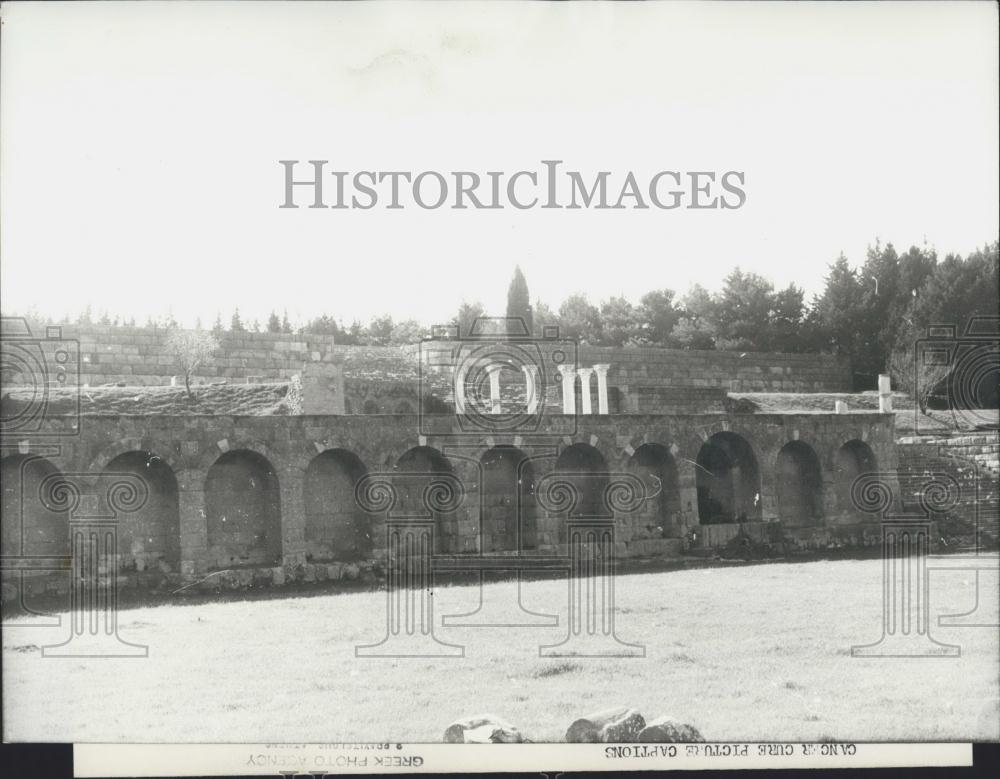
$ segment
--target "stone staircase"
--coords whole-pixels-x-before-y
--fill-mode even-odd
[[[935,516],[944,545],[951,548],[988,550],[997,548],[1000,535],[1000,468],[998,464],[998,437],[994,433],[976,434],[934,438],[906,437],[897,442],[902,497],[904,509],[913,510],[919,508],[919,495],[934,473],[943,473],[953,478],[958,486],[958,502],[946,515]]]

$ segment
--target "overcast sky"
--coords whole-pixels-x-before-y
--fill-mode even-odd
[[[533,296],[554,305],[576,290],[596,300],[618,293],[634,299],[654,287],[684,290],[694,281],[714,289],[734,264],[816,292],[830,263],[842,251],[857,264],[874,238],[966,253],[998,234],[997,8],[993,2],[902,4],[392,4],[146,3],[18,3],[3,6],[2,94],[2,306],[60,315],[89,305],[142,320],[171,311],[183,322],[227,316],[237,304],[247,320],[284,308],[298,321],[325,311],[348,321],[382,312],[432,323],[448,319],[464,297],[501,314],[512,267],[522,265]],[[580,171],[740,170],[746,173],[747,204],[737,211],[283,210],[281,159],[325,159],[341,170],[518,170],[555,158]]]

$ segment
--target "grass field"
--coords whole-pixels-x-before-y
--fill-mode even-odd
[[[667,713],[697,726],[708,740],[995,740],[1000,738],[998,634],[995,628],[938,628],[936,614],[967,611],[975,600],[972,574],[940,571],[932,577],[931,604],[935,638],[962,646],[961,658],[865,659],[851,657],[850,646],[874,642],[881,634],[881,561],[845,560],[790,564],[778,563],[618,576],[618,632],[621,639],[646,645],[645,658],[539,658],[538,645],[557,643],[565,629],[566,583],[553,580],[524,584],[523,599],[529,609],[560,613],[560,628],[438,628],[440,639],[466,645],[464,659],[357,659],[353,647],[379,641],[384,634],[384,592],[130,609],[121,614],[121,636],[150,647],[148,659],[42,659],[38,646],[61,641],[60,628],[27,628],[17,621],[6,623],[3,636],[4,740],[77,741],[439,741],[446,724],[461,716],[489,711],[508,719],[536,741],[559,741],[573,718],[616,703],[635,706],[648,718]],[[438,587],[434,598],[437,615],[473,610],[479,594],[476,587]],[[504,585],[487,585],[488,598]]]

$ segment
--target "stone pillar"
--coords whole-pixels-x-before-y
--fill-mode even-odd
[[[846,402],[839,400],[835,401],[835,414],[844,414],[848,413],[848,406]]]
[[[503,366],[499,364],[491,364],[487,369],[490,386],[490,414],[502,414],[502,409],[500,390],[500,375]]]
[[[341,415],[345,414],[344,368],[342,362],[311,362],[304,365],[299,379],[301,388],[301,413],[305,415]]]
[[[892,409],[891,380],[889,375],[880,374],[878,379],[879,407],[880,412],[885,413],[892,413]]]
[[[578,371],[581,382],[581,415],[592,415],[591,382],[591,375],[594,369],[592,368],[580,368]]]
[[[200,470],[185,470],[177,473],[180,526],[180,544],[181,574],[184,579],[189,580],[207,573],[208,566],[207,557],[208,550],[207,519],[205,512],[204,487],[206,473]]]
[[[562,382],[563,414],[570,415],[575,415],[576,411],[575,404],[575,393],[574,388],[576,376],[576,370],[574,366],[562,365],[558,367]]]
[[[672,449],[671,453],[675,459],[677,470],[683,531],[685,535],[693,531],[695,535],[694,542],[697,547],[701,537],[699,526],[696,463],[690,459],[682,456]]]
[[[609,414],[607,376],[610,364],[598,364],[593,366],[597,379],[598,405],[598,414],[605,415]]]
[[[530,364],[520,366],[525,377],[526,399],[526,413],[530,415],[538,413],[539,404],[539,370],[537,365]]]
[[[279,553],[280,564],[292,565],[306,562],[305,532],[305,473],[297,468],[282,469],[279,478],[281,535],[279,548],[273,550]]]

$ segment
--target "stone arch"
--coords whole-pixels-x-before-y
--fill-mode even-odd
[[[858,517],[869,517],[856,507],[852,498],[852,486],[857,477],[863,474],[878,471],[878,465],[876,457],[869,444],[857,439],[853,439],[844,443],[836,452],[834,458],[834,493],[837,511],[842,514],[851,515]]]
[[[173,472],[179,470],[180,464],[177,454],[169,443],[146,439],[132,438],[123,438],[114,441],[105,446],[90,463],[88,470],[98,473],[104,470],[112,460],[131,452],[154,452],[158,461],[170,467]]]
[[[443,513],[432,511],[424,502],[424,489],[436,474],[454,475],[454,468],[446,456],[438,450],[430,446],[422,445],[410,449],[400,456],[395,467],[401,475],[395,480],[398,502],[392,513],[402,516],[425,517],[430,514],[434,521],[434,547],[436,552],[445,553],[456,553],[460,551],[460,543],[457,513]]]
[[[305,537],[308,560],[320,560],[353,561],[370,557],[373,546],[371,517],[362,510],[355,497],[355,485],[369,471],[357,454],[345,448],[326,449],[313,457],[306,468],[304,481]]]
[[[800,440],[787,442],[779,452],[776,461],[776,487],[778,516],[781,521],[790,525],[812,524],[821,519],[823,515],[823,495],[822,472],[819,459],[812,447]]]
[[[120,453],[107,462],[98,478],[99,494],[104,496],[117,474],[130,474],[141,479],[146,488],[146,499],[137,511],[117,515],[117,551],[120,568],[126,571],[159,568],[163,573],[178,572],[180,564],[180,518],[178,484],[173,468],[156,454],[145,450],[132,450]]]
[[[409,401],[401,400],[396,405],[394,409],[394,414],[410,414],[414,413],[413,408]]]
[[[206,472],[210,470],[212,466],[218,462],[221,457],[230,452],[245,451],[259,456],[270,463],[278,459],[266,442],[260,440],[246,439],[226,439],[190,458],[188,468],[182,470],[192,470]],[[175,466],[175,472],[183,469]]]
[[[680,522],[681,506],[677,465],[669,449],[659,443],[645,443],[637,447],[625,466],[642,479],[648,495],[652,495],[635,514],[634,524],[649,537],[660,537],[669,538],[680,537],[682,531]]]
[[[513,446],[499,445],[488,449],[480,458],[482,481],[480,495],[480,521],[481,551],[485,553],[534,549],[537,545],[537,505],[535,497],[535,474],[532,462],[523,451]]]
[[[567,479],[576,493],[576,503],[568,517],[611,517],[610,510],[605,504],[604,494],[609,482],[609,472],[605,456],[595,447],[586,443],[575,443],[561,450],[555,464],[555,471],[567,474]]]
[[[27,556],[64,557],[70,555],[69,514],[66,508],[45,499],[42,487],[48,478],[60,475],[61,471],[51,462],[42,456],[30,454],[12,454],[0,460],[0,487],[2,491],[2,555]]]
[[[231,449],[218,457],[208,471],[205,482],[205,508],[208,534],[208,557],[210,565],[229,567],[241,565],[275,565],[281,563],[281,513],[278,477],[269,460],[263,455],[249,449]]]
[[[707,439],[699,450],[696,462],[696,479],[699,523],[706,524],[758,521],[761,516],[761,476],[757,459],[749,442],[734,432],[724,431],[716,433]]]
[[[376,415],[380,413],[378,403],[370,398],[364,401],[362,409],[362,414],[367,415]]]

